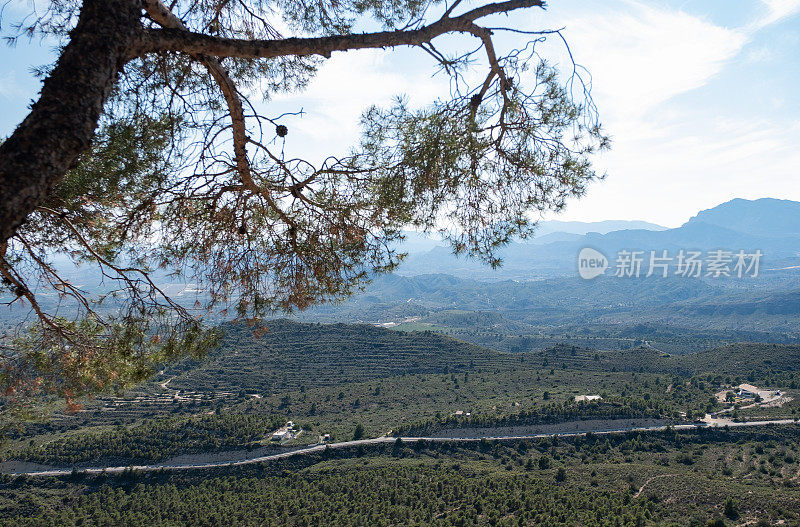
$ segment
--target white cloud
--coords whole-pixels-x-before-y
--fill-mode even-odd
[[[748,39],[743,32],[714,25],[710,22],[684,13],[641,4],[624,3],[611,12],[580,17],[566,22],[566,36],[580,62],[592,71],[595,96],[602,102],[604,112],[611,117],[626,118],[638,117],[673,97],[702,86],[721,71],[725,63],[740,52]]]
[[[743,107],[724,105],[712,110],[702,104],[705,99],[711,107],[718,89],[735,90],[733,86],[710,88],[690,100],[679,96],[710,84],[730,62],[768,59],[763,49],[743,54],[754,32],[795,13],[800,2],[770,1],[769,12],[755,24],[739,29],[717,26],[705,18],[640,3],[622,1],[609,5],[606,11],[566,18],[567,37],[578,60],[593,73],[595,101],[614,142],[612,150],[598,159],[596,165],[610,175],[605,181],[592,185],[586,197],[569,205],[563,219],[590,221],[621,217],[649,220],[676,227],[698,210],[738,197],[755,198],[767,196],[800,199],[800,181],[797,177],[800,155],[795,146],[800,140],[800,130],[782,123],[743,115]],[[747,77],[743,82],[761,82]]]
[[[303,107],[305,114],[301,119],[293,119],[290,124],[290,135],[287,139],[287,149],[296,150],[295,154],[307,156],[310,151],[319,155],[342,154],[356,142],[359,136],[359,120],[362,112],[372,105],[388,105],[396,95],[409,95],[412,104],[423,104],[431,102],[444,87],[438,79],[431,79],[429,68],[403,68],[403,62],[396,55],[404,51],[385,52],[378,49],[334,54],[332,58],[324,63],[306,90],[298,94],[278,94],[267,104],[270,109],[267,113],[274,115],[279,107],[283,111],[296,111]]]
[[[751,26],[752,30],[757,30],[761,29],[790,17],[800,12],[800,0],[761,0],[766,8],[765,14],[759,19],[753,22]]]
[[[629,122],[614,129],[617,139],[612,150],[598,159],[598,165],[610,174],[605,181],[593,185],[584,199],[570,204],[564,219],[592,221],[619,217],[648,220],[668,226],[678,226],[699,210],[708,208],[736,197],[746,198],[773,197],[800,199],[800,179],[798,173],[800,154],[795,145],[800,141],[800,126],[789,127],[764,119],[755,121],[734,115],[713,118],[692,108],[673,109],[666,113],[653,112],[648,120]]]
[[[589,68],[593,76],[594,96],[603,120],[614,141],[612,150],[598,158],[597,166],[609,173],[609,179],[591,186],[586,198],[570,204],[563,218],[589,221],[620,217],[649,220],[676,227],[697,211],[737,197],[754,198],[768,196],[800,199],[800,178],[796,178],[800,155],[794,146],[800,141],[800,130],[766,120],[747,119],[734,107],[723,110],[724,118],[697,105],[703,97],[714,97],[714,89],[704,92],[691,103],[681,96],[712,83],[733,60],[767,60],[767,49],[746,49],[754,32],[795,13],[795,2],[773,0],[758,24],[739,28],[722,27],[705,18],[640,2],[618,0],[589,9],[584,2],[567,1],[548,12],[545,22],[549,27],[567,26],[566,37],[578,62]],[[371,104],[386,104],[394,94],[411,94],[415,103],[426,103],[447,91],[439,79],[430,79],[432,68],[421,53],[403,50],[335,54],[324,66],[306,91],[297,95],[282,95],[269,103],[270,115],[304,107],[308,115],[292,122],[286,148],[305,154],[309,151],[331,153],[345,151],[358,137],[358,117]],[[529,20],[528,28],[542,28],[541,12],[536,11]]]

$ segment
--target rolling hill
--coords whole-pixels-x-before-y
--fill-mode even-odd
[[[225,325],[225,336],[221,346],[202,360],[188,360],[165,371],[164,376],[171,378],[169,388],[199,391],[211,391],[275,393],[341,385],[410,374],[434,374],[519,369],[521,357],[518,353],[500,352],[429,331],[415,332],[392,331],[367,325],[327,324],[305,324],[281,319],[267,322],[268,333],[260,336],[244,324]],[[632,371],[689,375],[711,373],[742,377],[753,371],[760,375],[777,370],[784,372],[800,371],[800,345],[752,343],[735,343],[683,355],[669,355],[649,347],[604,351],[597,358],[594,348],[559,345],[540,351],[530,349],[524,360],[534,364],[543,358],[572,370],[587,371]],[[472,317],[487,318],[487,314],[462,314],[458,320],[467,321]],[[449,312],[443,322],[457,315]]]
[[[268,332],[259,336],[251,328],[241,324],[224,325],[225,336],[221,345],[203,360],[188,360],[166,370],[165,376],[171,377],[170,388],[198,391],[249,391],[268,393],[340,384],[414,373],[451,373],[505,365],[513,362],[513,358],[505,354],[453,339],[433,332],[403,333],[367,325],[324,324],[303,324],[282,319],[269,321],[266,325]]]

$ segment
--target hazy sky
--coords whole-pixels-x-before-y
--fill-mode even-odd
[[[510,17],[505,24],[524,29],[566,28],[564,33],[578,62],[590,70],[593,78],[593,94],[604,124],[613,141],[613,149],[595,160],[598,168],[608,174],[607,179],[591,186],[585,198],[572,202],[558,220],[640,219],[677,227],[698,211],[737,197],[749,198],[770,197],[800,200],[800,96],[800,0],[732,1],[728,0],[640,1],[613,0],[598,2],[552,0],[547,11],[536,10]],[[272,116],[302,107],[305,115],[290,122],[286,148],[292,152],[341,153],[358,138],[358,116],[367,105],[385,103],[395,94],[407,94],[413,103],[422,104],[444,93],[444,79],[432,77],[433,63],[421,51],[365,51],[334,54],[304,94],[277,96],[261,105]],[[8,134],[26,113],[26,106],[39,89],[28,68],[52,60],[51,50],[36,44],[0,49],[0,134]],[[554,61],[564,63],[563,49],[555,40],[541,51]],[[500,44],[506,47],[521,43],[507,36]],[[13,11],[5,13],[4,27],[13,18]]]

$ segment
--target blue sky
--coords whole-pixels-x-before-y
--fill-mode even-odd
[[[594,96],[606,129],[614,141],[612,150],[598,158],[595,164],[609,175],[606,180],[592,185],[584,199],[572,202],[558,220],[641,219],[677,227],[698,211],[737,197],[749,198],[770,197],[800,200],[800,97],[796,96],[800,78],[800,0],[739,1],[721,0],[656,1],[613,0],[602,2],[553,0],[547,10],[513,15],[506,24],[528,29],[567,27],[565,33],[577,61],[589,69],[593,75]],[[433,70],[430,60],[418,50],[342,52],[326,62],[306,93],[276,96],[261,104],[267,114],[275,115],[302,107],[306,115],[291,122],[286,147],[289,152],[312,155],[342,152],[358,138],[358,115],[370,103],[386,103],[394,94],[408,94],[414,104],[422,104],[445,92],[444,79],[430,77]],[[38,90],[38,81],[32,77],[29,67],[49,62],[53,57],[50,47],[36,42],[0,50],[0,134],[9,134],[26,113],[26,107]],[[554,41],[546,52],[551,60],[564,62],[563,49]],[[4,28],[14,16],[13,7],[3,21]],[[518,43],[507,37],[500,43],[508,47]]]

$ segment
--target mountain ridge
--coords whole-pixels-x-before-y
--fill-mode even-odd
[[[761,251],[763,255],[762,267],[787,267],[793,263],[800,263],[800,202],[766,198],[757,200],[736,199],[702,211],[677,228],[660,230],[638,229],[615,230],[605,233],[591,232],[581,235],[565,233],[551,233],[529,240],[512,242],[498,252],[504,263],[499,271],[494,271],[477,261],[454,256],[448,247],[438,246],[424,253],[411,254],[398,270],[400,274],[413,275],[433,273],[448,273],[457,276],[492,280],[513,279],[533,279],[576,274],[577,254],[583,247],[591,247],[603,253],[613,263],[615,254],[620,250],[667,251],[673,256],[681,249],[707,251],[719,250],[752,252]]]

